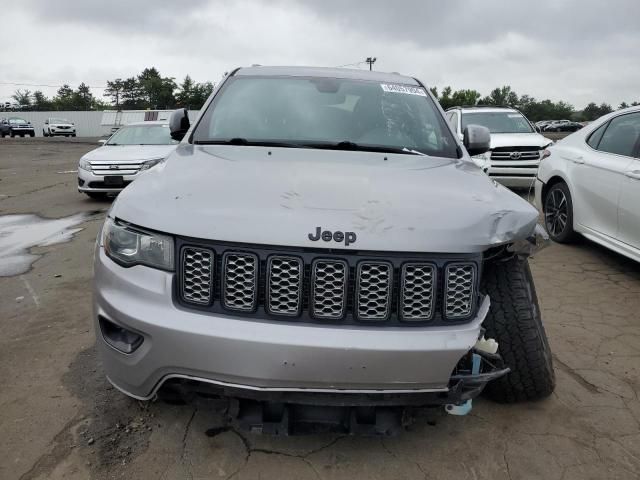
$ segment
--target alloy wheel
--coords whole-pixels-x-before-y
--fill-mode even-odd
[[[569,213],[568,208],[568,202],[565,194],[562,190],[555,188],[547,196],[545,204],[545,221],[548,231],[554,236],[559,236],[564,232],[567,226],[568,217]]]

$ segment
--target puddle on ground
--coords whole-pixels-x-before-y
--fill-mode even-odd
[[[10,276],[17,275],[27,272],[33,263],[43,255],[29,253],[29,249],[38,246],[47,246],[59,243],[70,241],[74,234],[78,233],[83,228],[72,228],[102,213],[100,210],[92,212],[82,213],[59,219],[46,219],[33,214],[20,214],[0,216],[0,276]]]

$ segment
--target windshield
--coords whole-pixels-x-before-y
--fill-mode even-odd
[[[14,117],[10,118],[9,117],[8,122],[11,124],[24,124],[29,123],[25,120],[20,118]]]
[[[462,115],[462,129],[471,124],[480,125],[489,129],[491,133],[533,133],[532,127],[523,115],[517,112],[474,112],[472,113],[466,113]]]
[[[193,136],[195,143],[214,143],[242,139],[244,144],[280,143],[284,146],[319,148],[323,145],[350,144],[355,150],[366,146],[401,150],[405,148],[430,155],[457,158],[456,144],[441,115],[423,88],[405,85],[346,79],[294,77],[234,77],[228,80],[205,113]]]
[[[59,124],[70,124],[73,123],[69,121],[69,120],[61,118],[51,118],[50,121],[50,123]]]
[[[106,143],[106,145],[164,145],[177,144],[178,142],[170,137],[170,133],[168,125],[154,125],[152,126],[126,126],[118,130]]]

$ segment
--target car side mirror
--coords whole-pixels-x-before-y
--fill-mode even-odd
[[[100,139],[99,141],[98,139],[98,144],[101,144],[99,145],[104,146],[106,144],[107,140],[105,139]]]
[[[182,108],[174,111],[171,116],[169,122],[170,134],[172,139],[181,141],[190,127],[190,123],[187,110],[188,109]]]
[[[463,136],[463,143],[469,155],[473,156],[482,154],[486,152],[490,149],[490,142],[491,138],[489,129],[483,126],[477,125],[469,125],[464,129]]]

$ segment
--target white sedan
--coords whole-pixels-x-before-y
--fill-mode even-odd
[[[78,177],[78,191],[86,194],[92,198],[100,199],[122,190],[143,172],[151,168],[165,159],[176,149],[178,141],[171,139],[168,125],[163,122],[151,121],[128,124],[121,128],[106,141],[102,140],[102,146],[87,153],[79,160]]]
[[[544,214],[547,231],[552,239],[560,243],[570,242],[578,233],[614,251],[640,262],[640,107],[631,107],[607,115],[549,147],[545,158],[540,165],[535,189],[537,206]]]

